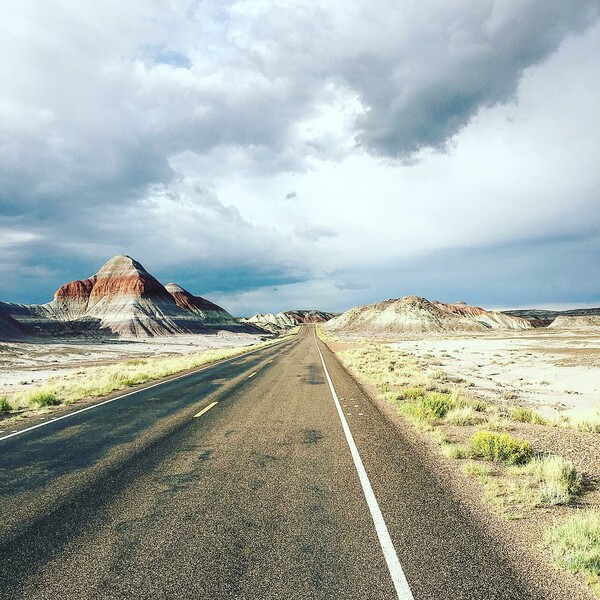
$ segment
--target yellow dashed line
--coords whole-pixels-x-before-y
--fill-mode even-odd
[[[216,405],[219,402],[214,402],[209,405],[196,414],[195,413],[194,418],[200,417]]]

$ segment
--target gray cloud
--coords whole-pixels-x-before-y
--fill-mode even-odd
[[[449,140],[476,115],[479,109],[514,99],[518,84],[526,69],[542,60],[555,50],[567,36],[580,32],[598,19],[598,4],[592,0],[574,3],[564,1],[528,0],[520,3],[492,2],[439,4],[430,2],[419,3],[418,9],[408,9],[408,5],[400,3],[385,13],[385,23],[380,22],[379,40],[367,37],[374,45],[355,46],[355,53],[341,58],[338,64],[343,77],[353,89],[357,90],[367,110],[357,120],[358,140],[367,148],[383,156],[406,156],[423,148],[445,148]],[[414,25],[408,30],[403,25],[407,20]],[[396,29],[401,33],[394,39],[393,33]]]
[[[582,76],[561,90],[568,107],[558,105],[555,77],[587,69],[589,83],[598,73],[593,59],[599,34],[569,52],[568,44],[598,20],[598,5],[592,1],[541,0],[465,2],[404,1],[300,3],[171,0],[107,2],[57,0],[50,4],[8,3],[0,23],[0,264],[3,295],[40,300],[65,279],[89,274],[109,255],[125,251],[165,272],[174,264],[193,283],[192,271],[206,272],[212,288],[222,282],[228,292],[263,285],[292,285],[324,276],[323,251],[333,268],[431,251],[432,240],[453,248],[464,238],[475,246],[484,238],[517,238],[524,228],[536,233],[581,229],[597,199],[598,180],[587,165],[594,162],[598,148],[591,143],[597,95]],[[514,115],[489,116],[492,109],[517,99],[522,85],[558,51],[566,62],[535,85],[525,110],[515,103]],[[460,143],[457,160],[448,166],[429,162],[429,171],[407,170],[395,179],[381,165],[425,161],[423,149],[443,150]],[[487,154],[491,133],[497,142],[498,122],[511,128],[506,147]],[[366,281],[354,273],[332,290],[351,291],[343,282]],[[465,128],[477,141],[458,140]],[[526,120],[544,114],[534,127]],[[479,118],[488,129],[478,131]],[[562,210],[567,197],[572,209]]]

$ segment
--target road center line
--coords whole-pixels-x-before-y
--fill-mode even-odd
[[[316,330],[314,330],[315,343],[321,359],[322,364],[336,407],[348,445],[357,470],[363,491],[370,511],[384,556],[399,600],[414,600],[413,596],[407,581],[391,539],[388,529],[377,501],[351,432],[345,417],[322,354],[317,341]]]
[[[213,402],[209,405],[196,414],[195,413],[194,418],[197,418],[201,416],[207,412],[217,404],[219,403],[216,401],[214,402]]]

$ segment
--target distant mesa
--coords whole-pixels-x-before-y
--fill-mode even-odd
[[[559,329],[580,330],[584,330],[588,329],[597,330],[600,328],[600,312],[596,315],[559,315],[549,326],[550,328]]]
[[[257,314],[245,319],[241,319],[242,322],[255,325],[262,328],[275,333],[303,324],[325,323],[334,317],[339,313],[333,313],[314,310],[289,310],[291,311],[280,312],[276,314],[271,313]]]
[[[495,329],[513,329],[518,330],[529,329],[533,326],[525,319],[518,317],[513,317],[494,311],[487,311],[479,307],[467,305],[463,302],[452,304],[436,301],[430,301],[420,296],[406,296],[401,298],[353,308],[328,322],[325,329],[334,332],[367,334],[372,333],[441,332],[474,332]]]
[[[251,327],[239,323],[227,311],[202,297],[196,296],[173,283],[166,287],[144,269],[140,263],[124,254],[112,258],[94,275],[86,279],[69,282],[58,289],[51,302],[41,305],[27,305],[7,303],[0,303],[0,339],[21,339],[28,336],[87,335],[106,334],[121,337],[141,337],[191,333],[205,333],[220,328],[242,331],[252,331]]]
[[[519,309],[503,311],[503,313],[512,316],[519,316],[526,319],[535,327],[544,327],[552,325],[556,328],[561,326],[561,323],[566,323],[577,324],[578,321],[574,321],[561,319],[555,326],[554,323],[560,317],[600,317],[600,308],[584,308],[561,311],[542,309],[537,309]],[[586,328],[595,321],[587,321]]]

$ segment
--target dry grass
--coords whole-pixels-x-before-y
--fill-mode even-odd
[[[557,565],[569,570],[585,574],[596,593],[600,593],[600,511],[586,511],[573,516],[553,526],[546,534],[546,542]]]
[[[491,405],[471,396],[465,386],[455,383],[439,368],[432,369],[428,357],[417,357],[384,345],[370,343],[360,348],[342,351],[338,354],[344,365],[366,382],[376,387],[381,396],[397,406],[399,413],[406,417],[418,428],[429,432],[440,446],[444,456],[461,459],[476,458],[501,462],[493,471],[496,475],[486,482],[486,495],[493,503],[502,505],[502,513],[509,515],[511,507],[517,507],[518,512],[537,506],[569,503],[577,492],[580,478],[571,464],[560,457],[545,457],[532,460],[534,453],[529,441],[516,439],[507,433],[516,421],[543,426],[551,424],[539,414],[528,408],[515,406],[504,409]],[[446,425],[462,427],[479,427],[468,445],[450,442],[442,430]],[[595,430],[595,422],[572,420],[564,425],[589,430]],[[508,468],[502,465],[521,465]]]
[[[28,390],[16,393],[5,400],[12,411],[21,408],[35,408],[72,403],[82,399],[102,397],[114,392],[196,368],[276,343],[275,339],[250,346],[207,350],[183,356],[145,359],[131,359],[113,365],[87,368],[60,378],[54,379]]]
[[[574,429],[578,431],[594,433],[600,433],[600,415],[575,415],[577,416],[563,417],[555,423],[556,425]]]

